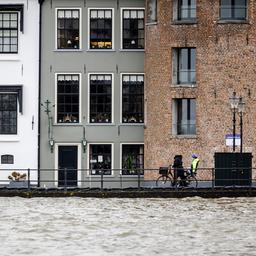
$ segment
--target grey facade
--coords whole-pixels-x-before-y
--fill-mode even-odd
[[[120,187],[120,176],[124,179],[135,180],[137,175],[122,175],[122,153],[123,145],[143,145],[144,137],[144,118],[132,120],[131,115],[127,120],[122,112],[122,104],[123,80],[133,77],[142,79],[144,72],[144,49],[123,49],[122,32],[124,9],[133,10],[144,10],[144,0],[108,0],[104,1],[92,0],[76,0],[70,1],[66,0],[46,0],[42,3],[41,10],[41,92],[40,99],[41,103],[40,148],[40,186],[62,186],[63,174],[57,169],[64,168],[72,169],[77,173],[70,178],[70,186],[94,187],[99,185],[93,180],[98,179],[97,171],[92,174],[92,165],[102,161],[101,152],[97,154],[98,147],[93,145],[112,145],[104,147],[111,151],[111,164],[104,168],[111,169],[110,173],[106,172],[105,179],[116,179],[116,186]],[[94,15],[98,15],[101,19],[98,24],[111,15],[112,23],[112,36],[111,43],[92,42],[93,33],[91,19]],[[103,92],[99,90],[93,95],[93,82],[102,80],[107,81],[111,80],[111,87]],[[70,83],[70,79],[77,86],[73,93],[61,92],[61,84],[66,82],[66,89]],[[69,40],[63,41],[60,35],[71,35],[70,26],[79,30],[79,36],[73,35],[75,41]],[[102,123],[97,114],[97,111],[103,112],[111,106],[111,111]],[[60,31],[58,18],[63,19],[64,15],[68,20],[62,24],[67,32]],[[72,154],[77,163],[73,166],[68,159]],[[112,98],[106,107],[101,101],[108,101]],[[97,102],[97,107],[94,111],[93,102]],[[141,161],[143,162],[143,149],[141,149]],[[101,93],[109,94],[101,98]],[[142,19],[142,13],[137,14]],[[97,157],[93,156],[95,150]],[[102,20],[100,15],[105,15]],[[79,21],[79,29],[76,25]],[[76,105],[72,100],[76,99]],[[104,10],[108,12],[97,12]],[[72,151],[70,156],[68,150]],[[69,106],[64,102],[69,102]],[[94,165],[93,169],[98,168]]]

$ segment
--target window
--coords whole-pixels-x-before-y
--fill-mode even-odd
[[[130,144],[126,144],[128,145],[122,145],[122,174],[125,175],[138,175],[138,170],[140,170],[140,174],[143,175],[144,173],[144,146],[142,145]]]
[[[194,48],[175,48],[173,52],[173,67],[174,75],[173,73],[174,83],[177,84],[192,84],[196,83],[196,49]]]
[[[112,75],[90,75],[90,122],[93,123],[111,123],[112,121]]]
[[[244,20],[246,19],[247,7],[247,1],[245,0],[221,0],[220,3],[221,3],[220,10],[220,19],[227,20]]]
[[[173,123],[174,125],[173,130],[174,134],[181,135],[195,135],[196,133],[196,103],[195,99],[175,99],[174,102],[173,109],[174,107],[173,119]]]
[[[174,3],[174,11],[175,9],[174,16],[174,20],[185,21],[195,20],[196,18],[196,0],[175,0]]]
[[[90,9],[89,15],[90,17],[90,49],[111,49],[113,48],[112,35],[112,10],[110,9]]]
[[[75,123],[79,122],[80,118],[79,113],[79,75],[60,74],[58,75],[57,76],[57,122],[60,123]]]
[[[14,156],[12,155],[5,154],[7,155],[1,155],[1,164],[14,164]]]
[[[122,37],[123,43],[122,48],[125,49],[144,49],[144,10],[136,10],[130,9],[132,10],[123,10],[122,14],[123,16],[123,28],[122,32],[123,38]]]
[[[148,23],[157,22],[157,0],[147,0],[147,21]]]
[[[144,121],[144,75],[132,75],[128,74],[122,76],[122,122],[125,123],[143,123]]]
[[[93,175],[100,175],[102,170],[104,175],[111,175],[112,160],[111,159],[112,151],[112,147],[110,144],[104,145],[106,144],[90,144],[89,151],[90,159],[89,164],[90,162],[90,174]]]
[[[17,94],[13,93],[0,93],[0,134],[17,134]]]
[[[18,12],[1,12],[0,10],[0,53],[18,53]]]
[[[58,9],[57,12],[57,49],[79,49],[80,47],[80,34],[79,30],[80,22],[80,10],[76,9]]]

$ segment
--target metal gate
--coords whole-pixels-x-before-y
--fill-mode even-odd
[[[252,153],[215,153],[215,186],[251,186],[252,166]]]

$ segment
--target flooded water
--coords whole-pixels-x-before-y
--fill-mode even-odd
[[[241,255],[256,255],[256,198],[233,198],[211,199],[194,198],[178,199],[112,199],[80,198],[34,198],[30,199],[18,198],[0,198],[0,256],[19,255],[52,255],[56,256],[65,255],[110,255],[114,256],[131,255]]]

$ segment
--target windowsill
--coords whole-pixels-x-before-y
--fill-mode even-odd
[[[223,20],[225,19],[221,19],[216,22],[219,24],[249,24],[249,21],[247,20],[241,20],[231,19]]]
[[[111,123],[88,123],[87,126],[114,126],[117,124]]]
[[[84,124],[80,123],[54,123],[53,126],[81,126]]]
[[[103,174],[104,178],[112,178],[118,176],[122,176],[124,178],[130,179],[128,178],[138,179],[138,175],[134,174],[136,175],[124,175],[120,173],[114,173],[109,175]],[[90,174],[85,176],[92,178],[94,177],[98,179],[98,178],[102,176],[99,174],[93,174],[95,175]],[[141,174],[140,177],[144,177],[144,174]]]
[[[172,84],[171,87],[174,88],[197,88],[197,84]]]
[[[89,175],[85,175],[90,178],[92,178],[94,177],[98,179],[102,176],[99,174],[87,174]],[[115,177],[115,174],[103,174],[104,179],[107,178],[111,178]],[[99,181],[100,183],[100,180]]]
[[[145,52],[145,49],[119,49],[120,52]]]
[[[120,126],[144,126],[144,123],[121,123]]]
[[[115,49],[87,49],[89,50],[85,50],[88,52],[115,52]]]
[[[0,135],[0,142],[19,142],[20,140],[20,139],[19,135]]]
[[[11,53],[13,54],[0,54],[0,61],[20,61],[20,58],[19,54],[15,54]]]
[[[83,52],[83,50],[81,49],[55,49],[52,51],[57,52]]]
[[[191,20],[193,19],[189,20],[176,20],[172,21],[172,24],[175,25],[197,25],[197,20]]]
[[[158,22],[156,21],[154,22],[149,22],[145,24],[146,26],[157,25],[158,25]]]
[[[199,137],[196,135],[171,135],[170,139],[196,139]]]

